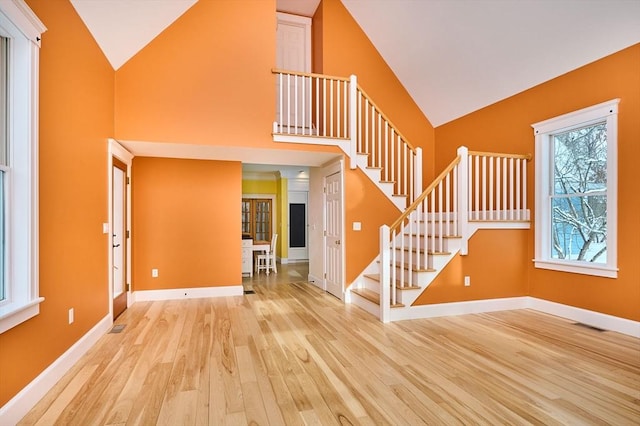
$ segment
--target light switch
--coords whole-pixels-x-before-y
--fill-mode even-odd
[[[361,229],[361,222],[353,222],[353,230],[356,231],[360,231]]]
[[[109,234],[109,223],[103,223],[102,226],[102,230],[103,234]]]

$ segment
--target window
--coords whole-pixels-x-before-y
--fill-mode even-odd
[[[0,1],[0,334],[39,313],[39,304],[43,299],[39,297],[37,256],[38,252],[37,170],[38,136],[37,112],[38,108],[38,59],[40,36],[45,28],[23,0]]]
[[[542,122],[533,125],[536,142],[536,227],[535,267],[541,268],[615,278],[617,274],[617,113],[619,98]]]
[[[268,199],[256,199],[242,198],[242,231],[243,237],[247,237],[257,241],[271,241],[272,214],[272,200]]]

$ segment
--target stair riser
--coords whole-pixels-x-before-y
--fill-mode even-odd
[[[424,235],[425,233],[429,235],[454,235],[458,234],[456,227],[453,222],[448,222],[448,227],[446,223],[440,224],[436,222],[432,227],[432,223],[426,223],[422,222],[415,226],[414,225],[414,229],[419,229],[419,232]]]
[[[404,248],[408,249],[410,247],[414,249],[418,248],[424,250],[426,246],[431,252],[433,243],[436,251],[448,251],[450,246],[456,243],[451,241],[454,239],[446,238],[442,238],[442,249],[440,246],[440,242],[438,238],[434,238],[430,237],[426,238],[412,237],[404,235],[401,241],[404,243]],[[400,246],[401,242],[397,242],[398,246]]]

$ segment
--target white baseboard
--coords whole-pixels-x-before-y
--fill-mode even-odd
[[[135,302],[186,299],[201,298],[239,296],[243,295],[243,285],[235,286],[206,287],[196,288],[185,288],[173,289],[151,290],[133,291],[133,297]]]
[[[408,309],[391,309],[390,316],[392,321],[438,317],[520,309],[531,309],[606,330],[617,332],[635,337],[640,338],[640,322],[617,317],[601,313],[528,296],[520,297],[446,303],[427,305],[413,306]]]
[[[113,320],[110,314],[108,314],[66,351],[0,409],[0,425],[14,425],[24,417],[40,400],[103,335],[105,335],[113,324]]]
[[[447,303],[413,306],[408,309],[391,309],[390,316],[391,321],[437,317],[459,315],[507,310],[521,309],[527,307],[527,297],[515,297],[511,298],[505,298]]]
[[[584,309],[562,304],[532,297],[528,297],[527,307],[539,311],[602,329],[617,332],[635,337],[640,338],[640,322],[635,321]]]

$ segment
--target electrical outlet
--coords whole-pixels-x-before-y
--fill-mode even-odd
[[[70,308],[68,312],[68,323],[71,324],[74,322],[74,308]]]
[[[465,276],[464,279],[464,286],[470,286],[470,276]]]
[[[159,273],[158,269],[152,269],[151,274],[152,277],[154,278],[158,277],[158,273]]]

